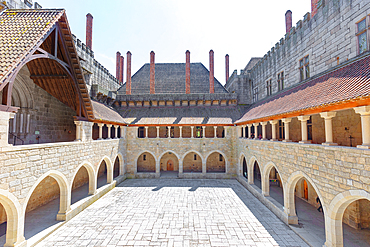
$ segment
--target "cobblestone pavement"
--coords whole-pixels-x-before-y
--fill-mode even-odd
[[[194,246],[308,246],[305,242],[235,180],[193,180],[171,179],[131,179],[125,181],[64,225],[37,245],[40,246]]]

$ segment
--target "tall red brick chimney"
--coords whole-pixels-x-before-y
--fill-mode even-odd
[[[93,17],[89,12],[86,16],[86,46],[90,48],[92,51],[92,31],[93,21]]]
[[[186,79],[186,94],[190,94],[190,52],[188,49],[186,52],[186,64],[185,69],[186,69],[185,73]]]
[[[311,0],[311,18],[315,17],[313,16],[316,15],[318,9],[317,5],[319,0]]]
[[[155,94],[155,55],[154,51],[151,51],[150,56],[150,94]]]
[[[210,92],[211,94],[214,93],[214,54],[213,50],[210,50],[209,55],[210,69],[208,70],[210,70],[209,74],[210,88]]]
[[[229,56],[227,53],[225,57],[225,62],[226,76],[226,84],[229,78]]]
[[[129,50],[126,55],[127,63],[126,81],[126,95],[131,95],[131,53]]]
[[[120,56],[121,58],[121,53],[118,51],[117,50],[116,57],[116,77],[118,81],[122,81],[120,80],[121,78],[120,76],[121,72],[121,66],[120,62],[121,62]]]
[[[289,9],[285,14],[286,31],[286,33],[290,33],[291,27],[292,29],[292,13]]]
[[[124,57],[122,56],[120,56],[120,73],[119,77],[120,75],[120,79],[119,82],[120,80],[120,85],[124,84],[123,83],[124,69]]]

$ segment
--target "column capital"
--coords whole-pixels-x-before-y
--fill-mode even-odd
[[[253,127],[252,126],[252,124],[247,124],[246,126],[249,128]]]
[[[253,126],[258,127],[260,123],[253,123]]]
[[[290,123],[292,120],[292,118],[283,118],[282,121],[284,123]]]
[[[82,125],[82,121],[74,121],[75,125],[81,126]]]
[[[366,106],[355,107],[353,108],[355,112],[355,113],[363,115],[370,115],[370,105]]]
[[[270,124],[274,125],[278,124],[279,120],[270,120],[270,122],[269,120]]]
[[[310,116],[299,116],[297,117],[299,121],[308,121],[310,118]]]
[[[218,126],[213,126],[215,130],[216,129],[217,129]]]
[[[99,127],[102,127],[106,124],[103,123],[97,123]]]
[[[205,127],[207,126],[202,126],[203,129],[207,128]]]
[[[114,129],[115,128],[121,127],[118,125],[114,125]]]
[[[259,123],[263,126],[266,126],[268,122],[261,122]]]
[[[106,124],[107,127],[110,128],[112,127],[112,124]]]
[[[320,117],[324,118],[325,119],[330,119],[336,116],[336,112],[332,111],[333,112],[324,112],[320,113]]]
[[[144,126],[145,129],[148,129],[149,126]]]
[[[181,130],[183,126],[179,126],[179,127]]]

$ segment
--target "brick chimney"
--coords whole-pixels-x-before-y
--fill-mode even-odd
[[[186,64],[185,69],[186,69],[185,73],[186,77],[186,94],[190,94],[190,52],[188,49],[186,52]]]
[[[150,94],[155,94],[155,53],[152,51],[151,50],[150,57]]]
[[[214,54],[213,50],[210,50],[209,55],[210,68],[209,69],[210,72],[209,73],[210,88],[210,92],[211,94],[214,93]]]
[[[127,63],[126,80],[126,95],[131,95],[131,53],[129,50],[126,55]]]
[[[227,53],[225,57],[225,62],[226,76],[226,84],[229,78],[229,56]]]
[[[118,51],[117,50],[116,57],[116,76],[117,80],[121,81],[119,80],[121,79],[120,76],[121,72],[120,69],[121,71],[121,67],[120,60],[121,62],[120,56],[121,58],[121,53]]]
[[[311,0],[311,18],[315,17],[313,16],[316,15],[318,8],[318,1],[320,0]]]
[[[92,31],[93,21],[93,17],[89,12],[86,16],[86,46],[90,48],[92,51]]]
[[[290,29],[292,28],[292,13],[289,9],[285,14],[286,31],[286,33],[290,33]]]
[[[120,85],[124,84],[123,83],[124,71],[124,57],[122,56],[120,56],[120,75],[119,75],[120,77],[119,82],[120,80]]]

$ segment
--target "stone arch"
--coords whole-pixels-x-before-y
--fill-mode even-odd
[[[245,156],[244,152],[241,152],[239,156],[239,161],[238,166],[239,164],[238,173],[239,177],[240,175],[244,177],[245,177],[244,174],[243,162],[244,160],[246,161],[246,154]],[[248,164],[247,162],[246,162],[246,167],[248,167],[247,163]],[[247,173],[247,170],[246,171]]]
[[[164,155],[168,154],[166,153],[170,153],[173,154],[177,159],[177,161],[178,165],[177,163],[178,169],[177,169],[179,172],[180,168],[180,157],[177,153],[172,150],[168,150],[163,152],[159,155],[158,162],[159,160],[158,164],[160,167],[160,163]],[[175,165],[175,171],[176,169],[176,163]],[[160,168],[159,166],[160,170],[162,170],[161,167]],[[174,161],[175,163],[177,162],[175,161]],[[158,167],[157,168],[158,170]]]
[[[71,194],[70,187],[68,181],[64,175],[61,172],[52,170],[47,172],[40,177],[37,180],[29,191],[25,200],[23,204],[23,212],[24,216],[26,214],[26,210],[30,199],[33,193],[37,187],[43,180],[49,176],[56,180],[59,186],[60,192],[60,201],[59,210],[57,218],[59,218],[59,215],[65,215],[70,209],[71,198]]]
[[[206,171],[209,172],[209,167],[211,169],[207,163],[208,163],[208,160],[211,156],[212,155],[216,153],[221,154],[223,158],[223,161],[220,161],[219,165],[220,165],[219,169],[217,169],[214,171],[213,172],[222,172],[226,173],[227,172],[228,162],[226,155],[221,151],[219,150],[214,150],[210,152],[206,155],[205,159],[206,163]],[[213,171],[210,171],[211,172]]]
[[[78,172],[81,168],[82,167],[86,168],[89,178],[89,190],[88,194],[91,195],[95,194],[97,185],[97,179],[96,181],[95,171],[92,164],[90,162],[86,161],[85,161],[79,165],[76,169],[74,174],[71,180],[70,187],[71,189],[73,184],[73,183]]]
[[[326,238],[325,246],[343,246],[343,234],[342,223],[343,215],[347,207],[353,202],[362,199],[366,199],[370,201],[370,193],[363,190],[349,190],[336,195],[330,204],[327,211],[325,211]]]
[[[158,168],[158,161],[154,153],[148,150],[144,150],[137,156],[135,160],[136,168],[136,172],[153,172],[160,171],[156,168]],[[142,168],[144,167],[139,167],[138,164],[140,157],[145,154],[146,153],[150,154],[153,159],[154,163],[154,170],[151,166],[149,170],[147,169]],[[146,171],[147,170],[149,171]]]
[[[123,156],[121,152],[118,152],[116,156],[116,157],[115,161],[118,157],[119,163],[119,175],[124,175],[126,173],[124,165],[124,161]]]
[[[6,241],[5,246],[21,246],[24,241],[25,243],[24,232],[24,214],[21,206],[17,198],[13,194],[8,191],[0,189],[0,204],[4,207],[7,217]]]
[[[187,173],[189,169],[189,167],[185,167],[185,169],[184,168],[184,163],[185,159],[189,154],[193,153],[200,157],[200,162],[201,162],[200,166],[200,170],[198,166],[195,169],[196,172],[202,172],[203,170],[204,159],[200,153],[198,151],[194,150],[190,150],[188,151],[184,154],[183,155],[181,158],[180,164],[182,164],[183,168],[183,170],[186,170]]]
[[[107,184],[109,184],[113,182],[113,165],[111,160],[108,156],[104,156],[99,162],[98,164],[99,164],[96,171],[96,175],[98,175],[98,172],[101,165],[103,161],[105,161],[107,172]]]
[[[280,174],[281,174],[279,170],[276,165],[271,161],[269,161],[265,166],[264,164],[263,170],[261,176],[261,180],[262,194],[265,196],[269,196],[270,194],[270,173],[273,167],[274,168],[275,168],[279,175]],[[280,175],[280,179],[283,187],[283,193],[284,191],[284,183],[282,178]]]
[[[254,156],[252,156],[249,160],[248,164],[247,162],[248,178],[248,183],[250,184],[254,184],[254,172],[253,174],[254,168],[254,162],[257,161],[259,163],[256,157]]]
[[[285,184],[284,191],[284,211],[288,216],[288,223],[291,224],[296,224],[298,223],[298,219],[296,215],[295,198],[294,200],[295,194],[295,188],[297,184],[298,181],[302,178],[306,179],[312,186],[317,194],[322,204],[324,215],[328,214],[327,213],[327,207],[324,201],[320,191],[316,184],[314,182],[308,175],[301,171],[296,171],[291,174],[287,180]]]

